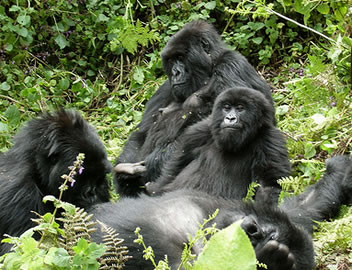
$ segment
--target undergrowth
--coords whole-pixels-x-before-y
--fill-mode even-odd
[[[127,139],[142,117],[146,102],[166,79],[162,67],[160,54],[170,37],[191,20],[204,19],[214,24],[230,47],[244,54],[273,87],[273,95],[277,110],[278,127],[286,134],[293,173],[292,178],[283,180],[291,193],[300,192],[306,186],[319,180],[324,172],[324,161],[335,154],[350,154],[352,150],[352,91],[351,82],[352,12],[350,0],[332,1],[294,0],[274,1],[255,0],[251,1],[226,0],[202,1],[185,0],[176,2],[156,0],[140,1],[129,0],[43,1],[3,0],[0,5],[0,151],[7,151],[11,146],[11,139],[21,125],[41,112],[62,106],[80,110],[97,129],[107,148],[111,160],[115,161]],[[341,235],[334,234],[342,219],[346,228],[352,227],[351,214],[347,207],[345,216],[335,222],[323,222],[319,233],[315,235],[319,249],[318,258],[318,269],[347,269],[352,266],[348,243],[351,237],[347,229],[340,230]],[[332,247],[326,243],[340,243]]]

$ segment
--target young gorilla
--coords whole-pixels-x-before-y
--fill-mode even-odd
[[[290,175],[290,166],[284,136],[273,124],[273,108],[265,96],[258,91],[247,88],[232,88],[225,91],[218,96],[215,102],[212,113],[209,117],[189,127],[185,133],[179,137],[179,144],[174,156],[166,164],[159,179],[147,185],[147,192],[157,195],[164,192],[185,188],[190,188],[204,191],[215,196],[236,199],[241,199],[245,197],[249,186],[253,181],[257,180],[261,186],[258,193],[268,198],[272,195],[272,200],[276,201],[280,192],[280,187],[276,180]],[[261,194],[263,190],[268,191],[268,195]]]
[[[167,254],[171,269],[177,269],[181,261],[181,255],[185,245],[189,240],[190,235],[195,235],[201,223],[218,208],[219,212],[214,221],[219,229],[225,228],[238,220],[242,219],[242,227],[249,237],[254,247],[259,262],[265,263],[269,270],[312,270],[314,266],[314,253],[311,237],[314,221],[318,221],[334,216],[337,212],[340,206],[351,198],[351,194],[345,193],[343,188],[352,186],[352,179],[351,175],[344,177],[347,167],[352,168],[352,162],[346,157],[334,157],[327,164],[327,171],[323,179],[300,196],[290,198],[279,208],[261,202],[253,203],[246,203],[242,201],[218,198],[196,190],[180,190],[164,194],[160,197],[149,197],[143,194],[139,199],[126,198],[116,204],[110,203],[99,205],[93,212],[96,218],[116,230],[125,241],[132,259],[128,261],[124,270],[142,270],[154,269],[151,263],[143,258],[143,247],[133,242],[136,238],[134,231],[136,227],[140,227],[146,245],[152,247],[155,253],[155,260],[160,261]],[[100,243],[103,235],[99,232],[93,238]],[[197,245],[192,252],[199,254],[203,247]]]
[[[45,195],[59,196],[59,187],[63,182],[62,175],[69,172],[68,166],[72,166],[79,153],[84,153],[83,172],[74,176],[75,184],[63,193],[63,200],[85,208],[89,207],[96,203],[109,201],[110,196],[106,175],[111,169],[111,165],[107,159],[106,151],[94,128],[86,122],[78,112],[62,110],[52,114],[48,113],[39,118],[30,121],[14,139],[14,146],[7,152],[0,156],[0,240],[2,240],[5,233],[14,236],[18,236],[35,224],[30,219],[37,217],[31,211],[41,214],[54,211],[53,204],[49,202],[44,204],[42,200]],[[10,245],[0,244],[0,255],[10,250]]]
[[[186,25],[170,39],[162,53],[164,69],[168,76],[168,80],[162,85],[147,104],[142,121],[138,126],[138,130],[133,132],[118,159],[115,178],[118,193],[123,196],[135,196],[144,191],[143,185],[149,181],[154,181],[160,174],[160,168],[173,154],[175,140],[183,133],[184,129],[210,114],[216,96],[226,88],[238,86],[248,87],[263,93],[273,108],[273,103],[270,86],[262,79],[246,58],[237,52],[228,49],[213,26],[204,21],[195,21]],[[275,123],[274,110],[271,110],[272,116]],[[160,115],[160,111],[167,112]],[[167,113],[171,109],[172,113]]]

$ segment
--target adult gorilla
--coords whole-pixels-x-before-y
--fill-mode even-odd
[[[165,164],[160,177],[153,183],[147,184],[147,191],[151,194],[157,194],[177,189],[190,188],[204,191],[215,196],[219,196],[234,199],[241,199],[245,197],[252,181],[257,180],[260,184],[259,195],[268,198],[272,197],[272,201],[277,201],[281,190],[277,180],[290,175],[290,165],[284,135],[273,125],[273,108],[263,94],[253,89],[240,87],[229,89],[220,94],[216,99],[212,113],[209,117],[189,127],[178,139],[175,152]]]
[[[312,270],[314,266],[314,252],[311,238],[314,222],[335,216],[341,205],[351,199],[351,194],[344,191],[345,187],[352,188],[352,174],[346,175],[347,168],[351,168],[352,164],[348,157],[339,156],[331,159],[327,162],[327,171],[323,179],[300,196],[288,198],[279,208],[268,205],[262,202],[248,203],[241,201],[218,198],[205,193],[194,190],[180,190],[167,193],[160,197],[150,197],[143,195],[138,199],[126,198],[116,204],[110,203],[99,205],[93,212],[96,218],[116,230],[124,240],[129,249],[129,254],[133,257],[127,262],[125,270],[142,270],[154,269],[153,265],[143,258],[143,248],[133,241],[136,237],[134,231],[136,227],[140,227],[146,245],[153,248],[155,255],[155,261],[162,260],[167,253],[170,269],[178,269],[185,243],[189,242],[190,236],[195,236],[200,224],[218,208],[219,212],[214,221],[219,229],[225,228],[236,221],[242,219],[242,227],[246,232],[254,247],[259,262],[265,263],[269,270]],[[100,243],[103,235],[99,232],[93,238]],[[201,243],[192,251],[198,255],[202,248]]]
[[[109,201],[110,196],[106,175],[112,168],[107,156],[105,149],[94,128],[85,121],[79,113],[75,111],[62,110],[52,114],[48,113],[39,118],[30,121],[14,139],[14,146],[6,153],[0,156],[0,240],[2,240],[5,233],[14,236],[18,236],[35,224],[30,220],[37,216],[30,211],[34,211],[42,215],[47,212],[52,212],[54,208],[51,202],[45,204],[41,201],[45,195],[59,196],[59,186],[63,184],[62,174],[68,174],[69,170],[79,153],[85,153],[82,173],[74,176],[76,183],[63,193],[63,200],[85,208],[89,207],[96,203]],[[0,254],[7,252],[10,246],[5,244],[0,244]]]
[[[188,24],[171,38],[163,51],[162,58],[164,67],[169,79],[162,85],[147,104],[143,119],[138,128],[130,137],[117,161],[116,176],[117,191],[124,196],[135,196],[143,190],[142,186],[147,182],[155,180],[160,174],[160,169],[165,161],[173,154],[175,140],[184,130],[188,126],[198,121],[209,114],[216,96],[225,89],[236,86],[248,87],[262,92],[273,107],[273,102],[270,87],[258,74],[245,58],[240,54],[227,48],[213,26],[203,21],[196,21]],[[159,114],[167,108],[166,112],[173,112]]]

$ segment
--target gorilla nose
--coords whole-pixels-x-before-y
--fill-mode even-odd
[[[242,229],[245,231],[250,238],[251,239],[259,239],[263,237],[263,234],[260,227],[252,217],[249,216],[245,217],[245,218],[241,224]]]
[[[227,125],[229,125],[237,123],[237,119],[238,120],[236,115],[227,115],[224,120],[224,123]]]
[[[178,67],[173,67],[172,69],[172,73],[173,81],[176,82],[182,81],[183,74],[182,70]]]

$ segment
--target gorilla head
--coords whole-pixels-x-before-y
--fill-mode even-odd
[[[17,156],[18,160],[25,159],[21,165],[31,169],[34,181],[43,194],[51,194],[57,196],[59,192],[58,188],[63,182],[61,176],[69,171],[68,167],[72,165],[79,153],[85,153],[85,158],[83,164],[84,169],[81,174],[77,173],[74,178],[76,181],[72,188],[64,192],[63,200],[71,202],[80,207],[88,207],[94,203],[108,200],[109,196],[106,175],[111,168],[105,149],[94,128],[85,121],[78,112],[65,110],[61,110],[53,114],[46,113],[40,118],[35,119],[30,122],[15,139],[15,145],[10,153],[22,154],[22,157]]]
[[[220,94],[217,98],[214,105],[211,117],[212,121],[211,126],[212,135],[217,146],[224,151],[234,152],[246,145],[254,138],[258,136],[258,134],[263,127],[269,127],[273,126],[274,119],[273,121],[274,110],[272,106],[262,93],[253,89],[245,88],[231,88]]]
[[[29,122],[15,138],[13,147],[6,153],[0,156],[0,206],[0,241],[5,233],[14,236],[18,236],[35,224],[30,221],[36,216],[31,211],[41,214],[53,211],[53,206],[50,202],[45,204],[41,201],[45,195],[59,196],[59,188],[64,182],[61,176],[69,173],[70,169],[79,153],[84,153],[83,171],[74,175],[75,184],[64,191],[63,200],[85,208],[99,202],[105,202],[109,200],[109,189],[106,174],[111,169],[111,165],[107,159],[107,155],[103,145],[93,127],[84,120],[78,112],[62,110],[52,114],[47,113],[40,117]],[[0,244],[0,254],[9,250],[9,245]]]
[[[208,83],[212,73],[213,64],[224,49],[224,45],[219,34],[217,32],[213,26],[204,21],[195,21],[188,24],[170,39],[162,53],[162,57],[164,68],[168,76],[170,84],[172,89],[172,93],[176,101],[182,102],[201,87]]]

